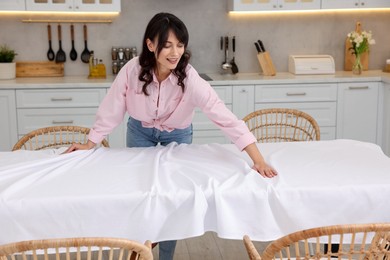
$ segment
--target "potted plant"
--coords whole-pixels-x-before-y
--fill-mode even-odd
[[[10,48],[6,45],[2,45],[1,47],[0,45],[0,79],[14,79],[16,76],[16,64],[14,61],[14,59],[17,54],[14,50]]]

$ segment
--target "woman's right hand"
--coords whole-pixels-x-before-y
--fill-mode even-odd
[[[88,139],[87,143],[83,144],[79,143],[74,143],[69,147],[68,148],[64,153],[69,153],[78,150],[88,150],[93,148],[97,145]]]

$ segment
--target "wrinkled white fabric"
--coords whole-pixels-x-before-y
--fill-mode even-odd
[[[251,169],[249,157],[234,146],[217,144],[201,145],[172,144],[167,147],[112,149],[104,148],[61,155],[59,150],[0,152],[0,244],[22,240],[61,237],[96,236],[129,238],[143,242],[148,239],[152,241],[179,239],[202,235],[205,231],[215,231],[221,238],[240,239],[247,233],[253,240],[268,241],[301,229],[333,224],[379,222],[390,222],[390,158],[384,155],[377,145],[349,140],[267,144],[257,144],[266,159],[280,174],[272,179],[265,179]]]

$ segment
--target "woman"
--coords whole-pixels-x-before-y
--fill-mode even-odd
[[[195,108],[199,107],[236,145],[241,150],[245,150],[253,161],[253,169],[264,177],[274,177],[278,173],[266,163],[256,145],[256,139],[250,132],[243,121],[238,119],[223,103],[209,84],[199,76],[193,67],[189,64],[190,54],[187,50],[189,35],[186,27],[182,21],[172,14],[166,13],[159,13],[152,18],[147,26],[144,37],[142,51],[140,56],[129,61],[120,71],[98,110],[95,123],[91,130],[86,144],[74,144],[68,148],[67,152],[84,149],[90,149],[100,142],[117,126],[121,123],[126,112],[130,115],[127,126],[127,147],[143,147],[156,146],[157,144],[166,145],[172,142],[191,144],[192,140],[192,120]],[[161,260],[173,258],[176,241],[164,241],[159,244],[159,252]]]

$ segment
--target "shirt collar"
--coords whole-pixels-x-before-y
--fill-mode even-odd
[[[168,79],[171,83],[172,84],[177,84],[177,78],[172,71],[169,75],[163,82],[166,82]],[[158,84],[158,80],[156,75],[154,71],[154,69],[152,73],[153,75],[153,81]]]

